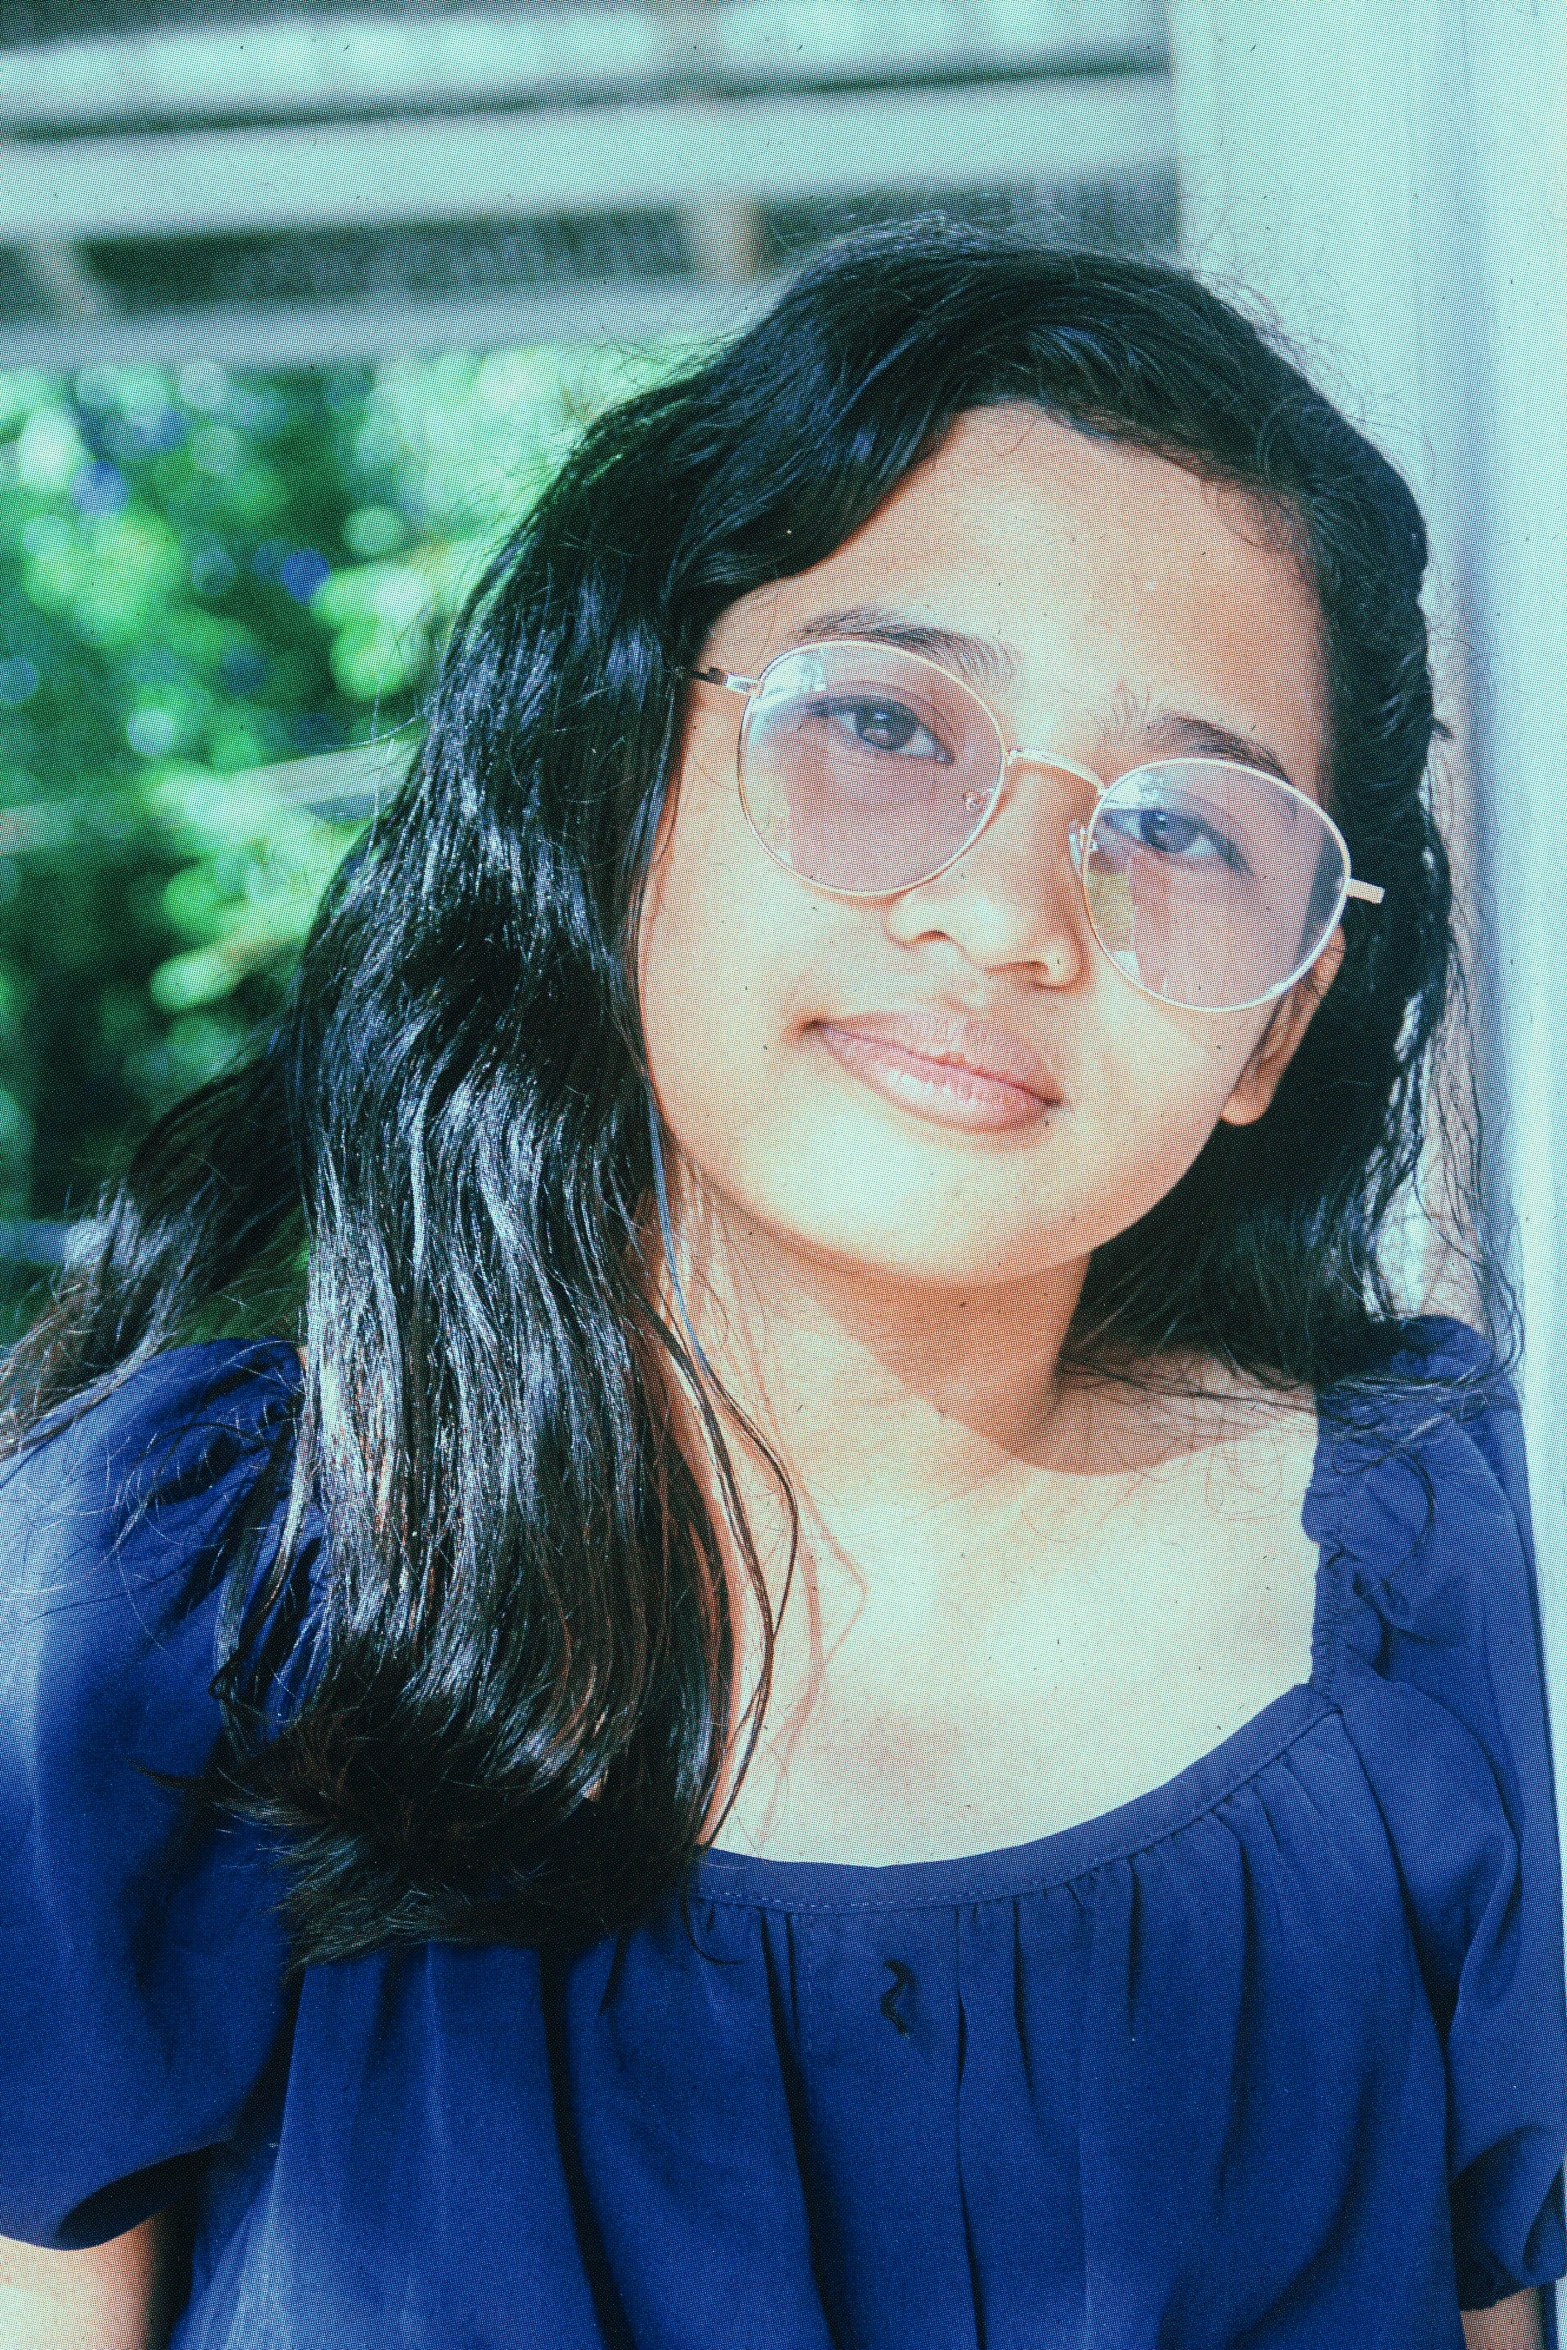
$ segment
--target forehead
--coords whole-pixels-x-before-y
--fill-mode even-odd
[[[1298,782],[1321,776],[1326,710],[1320,602],[1284,520],[1240,490],[1210,482],[1155,454],[1081,432],[1026,404],[966,413],[861,528],[820,564],[742,599],[714,635],[729,666],[753,669],[797,637],[812,615],[859,605],[895,606],[913,619],[991,642],[1000,654],[995,704],[1020,732],[1065,724],[1115,730],[1114,712],[1158,704],[1198,710],[1216,723],[1270,742]]]

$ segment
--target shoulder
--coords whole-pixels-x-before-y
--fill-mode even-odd
[[[1445,2044],[1455,2251],[1463,2306],[1478,2306],[1561,2270],[1560,2167],[1566,2123],[1560,1872],[1541,1638],[1518,1401],[1509,1376],[1479,1333],[1443,1316],[1408,1323],[1380,1376],[1320,1397],[1323,1442],[1312,1497],[1335,1601],[1325,1671],[1387,1834],[1421,1970]]]
[[[92,2242],[130,2227],[183,2182],[183,2165],[239,2127],[283,2020],[285,1950],[275,1852],[263,1831],[190,1803],[184,1788],[208,1767],[225,1724],[214,1686],[231,1568],[245,1560],[244,1529],[286,1511],[291,1403],[299,1379],[291,1347],[220,1342],[157,1355],[99,1394],[64,1405],[0,1471],[0,1853],[0,1947],[5,1951],[5,1997],[0,2002],[0,2232],[36,2242]]]
[[[1399,1345],[1375,1380],[1347,1383],[1319,1398],[1321,1425],[1317,1468],[1305,1514],[1308,1530],[1321,1546],[1329,1582],[1334,1675],[1340,1698],[1378,1686],[1423,1694],[1473,1731],[1492,1755],[1521,1744],[1539,1757],[1544,1754],[1544,1700],[1540,1624],[1519,1408],[1512,1382],[1483,1337],[1448,1318],[1426,1317],[1406,1325]]]
[[[1406,1321],[1396,1343],[1374,1376],[1341,1382],[1318,1396],[1320,1447],[1313,1502],[1325,1538],[1370,1566],[1393,1574],[1401,1562],[1415,1569],[1433,1550],[1473,1549],[1473,1537],[1488,1537],[1486,1555],[1502,1553],[1533,1574],[1520,1413],[1514,1384],[1486,1340],[1466,1324],[1438,1315]]]
[[[0,1518],[9,1536],[57,1529],[65,1539],[121,1537],[157,1503],[174,1507],[212,1497],[245,1473],[289,1424],[301,1374],[294,1349],[283,1341],[216,1341],[164,1352],[56,1407],[28,1433],[21,1447],[0,1464]]]
[[[217,1341],[156,1355],[116,1382],[58,1407],[0,1467],[0,1678],[9,1730],[51,1743],[76,1736],[93,1706],[114,1714],[150,1706],[158,1689],[172,1701],[177,1681],[200,1711],[213,1670],[219,1593],[246,1539],[254,1548],[285,1503],[298,1369],[293,1349],[282,1342]],[[190,1767],[159,1754],[143,1758],[167,1768]]]
[[[300,1381],[300,1358],[293,1346],[281,1339],[220,1339],[161,1352],[93,1384],[47,1413],[0,1468],[0,1492],[18,1476],[28,1484],[30,1465],[47,1458],[51,1477],[68,1476],[76,1465],[118,1457],[130,1465],[150,1447],[181,1449],[191,1437],[221,1433],[242,1437],[256,1433],[289,1405]]]

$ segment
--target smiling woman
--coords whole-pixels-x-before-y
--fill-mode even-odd
[[[6,1368],[4,1834],[17,1855],[0,1918],[14,1992],[0,2028],[0,2227],[38,2345],[73,2292],[146,2338],[161,2244],[180,2350],[478,2344],[1171,2350],[1497,2349],[1541,2339],[1534,2287],[1561,2272],[1565,2090],[1559,1892],[1523,1468],[1506,1372],[1478,1332],[1398,1312],[1379,1252],[1389,1208],[1420,1150],[1426,1061],[1449,981],[1448,868],[1421,790],[1432,728],[1418,513],[1391,468],[1246,322],[1184,275],[931,228],[845,243],[709,363],[601,419],[496,562],[455,637],[415,772],[328,895],[277,1035],[152,1132],[104,1208],[104,1242]],[[310,1288],[298,1329],[187,1343],[257,1265],[305,1240]]]
[[[965,416],[866,523],[824,561],[731,605],[702,654],[724,670],[758,670],[818,627],[811,614],[880,594],[908,630],[984,648],[1013,672],[1003,711],[1010,739],[1053,746],[1000,761],[985,741],[969,748],[942,671],[921,663],[923,694],[904,685],[911,657],[865,640],[822,649],[839,739],[902,719],[894,752],[817,755],[785,708],[749,731],[752,771],[761,766],[790,837],[785,859],[765,857],[740,808],[732,704],[702,695],[689,720],[667,851],[655,864],[640,990],[650,1063],[681,1162],[771,1230],[785,1221],[813,1255],[842,1255],[858,1278],[870,1258],[927,1283],[1012,1284],[1015,1307],[1065,1338],[1089,1251],[1133,1226],[1193,1163],[1220,1118],[1248,1123],[1262,1114],[1344,945],[1333,900],[1310,985],[1249,1005],[1289,882],[1276,859],[1260,877],[1224,864],[1238,903],[1219,897],[1191,843],[1115,834],[1135,970],[1212,963],[1213,984],[1178,991],[1232,1009],[1195,1009],[1126,980],[1096,948],[1069,843],[1095,798],[1089,772],[1163,774],[1179,796],[1195,761],[1147,770],[1181,710],[1183,730],[1251,740],[1272,771],[1317,781],[1326,764],[1321,609],[1293,554],[1245,532],[1238,503],[1157,455],[1084,436],[1040,411],[1006,405]],[[1253,768],[1213,764],[1219,777],[1271,798],[1276,788]],[[933,1134],[932,1125],[1007,1135],[986,1149]],[[1301,928],[1297,917],[1278,978],[1293,979]],[[888,1121],[867,1099],[867,1087],[912,1114]],[[723,905],[745,907],[744,923],[713,924]]]

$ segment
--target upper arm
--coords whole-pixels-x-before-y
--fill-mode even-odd
[[[181,1785],[207,1768],[224,1723],[214,1689],[224,1592],[286,1452],[288,1385],[276,1375],[277,1351],[212,1344],[152,1358],[110,1395],[0,1466],[0,2188],[0,2238],[66,2249],[117,2237],[178,2197],[212,2150],[232,2143],[286,2028],[289,2006],[281,1849],[268,1831],[192,1803]]]
[[[1564,2261],[1561,2167],[1567,2136],[1567,2007],[1563,2000],[1561,1888],[1527,1492],[1516,1406],[1499,1380],[1486,1398],[1395,1396],[1377,1416],[1335,1420],[1327,1533],[1339,1565],[1342,1687],[1356,1745],[1387,1822],[1431,2015],[1442,2038],[1447,2078],[1446,2140],[1459,2305],[1477,2315],[1485,2350],[1535,2342],[1533,2314],[1519,2292],[1559,2275]],[[1444,1345],[1433,1379],[1476,1368],[1484,1350],[1473,1336]]]
[[[1537,2294],[1531,2289],[1508,2297],[1490,2308],[1464,2313],[1462,2319],[1466,2350],[1542,2350],[1543,2334]]]
[[[0,2337],[10,2350],[161,2350],[172,2317],[173,2231],[169,2214],[160,2213],[111,2241],[83,2250],[49,2250],[0,2238]]]

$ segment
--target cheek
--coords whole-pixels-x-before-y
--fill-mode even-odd
[[[803,894],[780,873],[777,888],[756,866],[764,854],[703,798],[682,809],[665,851],[655,863],[640,944],[639,969],[643,1021],[653,1085],[667,1122],[684,1154],[701,1165],[724,1156],[764,1111],[788,1016],[787,998],[815,943],[812,905],[789,903]]]
[[[1140,996],[1109,970],[1090,975],[1082,992],[1030,1001],[1025,1018],[1064,1046],[1068,1105],[1046,1128],[989,1144],[920,1125],[855,1090],[813,1047],[805,1024],[840,1004],[878,995],[872,976],[907,987],[899,956],[867,913],[815,896],[774,865],[716,795],[691,794],[653,871],[638,957],[644,1026],[653,1085],[677,1154],[708,1190],[760,1225],[832,1256],[930,1278],[1009,1278],[1081,1256],[1138,1220],[1177,1182],[1204,1146],[1255,1044],[1256,1016],[1179,1015]]]
[[[1208,1017],[1186,1024],[1139,1002],[1118,1026],[1114,1046],[1104,1069],[1097,1120],[1107,1188],[1121,1191],[1119,1228],[1143,1215],[1180,1180],[1211,1136],[1251,1055],[1255,1040],[1250,1026]]]

